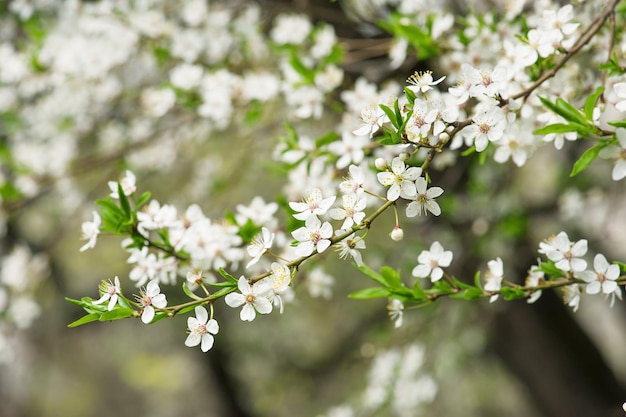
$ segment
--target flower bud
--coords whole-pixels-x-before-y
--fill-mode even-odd
[[[403,239],[404,233],[402,228],[399,227],[401,226],[396,225],[390,234],[391,239],[395,241],[399,241]]]
[[[375,166],[378,170],[383,171],[387,169],[388,169],[388,162],[383,158],[377,158],[375,161]]]
[[[450,136],[447,132],[443,131],[439,136],[439,141],[444,143],[450,140]]]
[[[409,153],[405,152],[401,152],[398,156],[400,159],[400,160],[404,162],[405,161],[409,159],[410,157]]]

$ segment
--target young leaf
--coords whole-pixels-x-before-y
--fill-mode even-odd
[[[401,124],[399,120],[396,117],[396,115],[394,111],[387,106],[379,103],[379,107],[385,112],[393,126],[397,129],[399,128]]]
[[[222,268],[219,268],[218,272],[226,279],[234,283],[236,283],[239,281],[236,279]]]
[[[383,266],[381,269],[381,276],[384,280],[386,284],[385,286],[394,289],[400,288],[404,287],[404,286],[401,280],[398,272],[388,266]]]
[[[386,281],[381,275],[374,271],[366,265],[364,264],[360,266],[355,265],[356,268],[365,275],[367,276],[377,283],[384,287],[388,286]]]
[[[126,318],[130,317],[134,314],[135,310],[126,308],[118,308],[113,310],[102,313],[99,318],[99,321],[106,321],[117,320]]]
[[[586,100],[584,106],[584,112],[586,117],[589,121],[593,121],[593,111],[596,105],[597,101],[604,91],[604,87],[602,85],[596,89],[594,93],[589,96]]]
[[[583,171],[585,169],[597,158],[602,148],[606,147],[611,142],[607,141],[600,141],[584,152],[578,160],[576,161],[570,174],[570,177],[572,177]]]
[[[187,282],[183,282],[182,286],[183,290],[184,293],[190,298],[196,300],[200,300],[203,298],[201,297],[200,297],[191,291],[192,290],[188,287]]]
[[[135,206],[137,210],[138,209],[144,205],[150,198],[151,196],[151,192],[149,191],[145,191],[147,192],[142,193],[138,200],[137,201]]]
[[[86,315],[75,321],[69,324],[68,327],[72,328],[95,321],[97,321],[100,317],[101,313],[97,313],[95,312]]]
[[[576,128],[569,124],[555,123],[556,124],[551,124],[538,129],[532,132],[536,135],[545,135],[553,133],[558,133],[556,134],[565,133],[576,131]]]
[[[120,206],[125,214],[126,214],[126,218],[130,218],[131,216],[131,210],[129,202],[127,197],[124,193],[121,183],[117,182],[118,188],[118,192],[120,204]]]
[[[379,287],[371,287],[354,292],[349,294],[349,298],[358,299],[368,299],[388,297],[390,295],[389,291],[383,288]]]

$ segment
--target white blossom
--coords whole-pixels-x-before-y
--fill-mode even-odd
[[[189,317],[187,321],[187,326],[189,330],[189,334],[184,344],[189,347],[193,347],[200,344],[202,352],[206,352],[211,349],[214,343],[214,335],[219,332],[219,327],[218,322],[214,319],[209,319],[209,315],[206,309],[201,306],[196,306],[194,310],[196,317]]]
[[[417,259],[419,263],[412,271],[412,275],[419,278],[424,278],[430,275],[432,283],[441,279],[444,275],[443,268],[450,266],[453,258],[453,253],[448,250],[444,250],[443,246],[437,241],[436,241],[431,244],[430,250],[423,250],[420,254]]]
[[[256,313],[263,314],[269,314],[272,310],[272,304],[268,298],[268,292],[272,288],[265,282],[257,282],[252,286],[244,276],[241,276],[238,281],[238,288],[240,292],[227,294],[225,300],[226,304],[232,308],[243,307],[240,313],[240,319],[243,321],[252,321],[256,318]]]

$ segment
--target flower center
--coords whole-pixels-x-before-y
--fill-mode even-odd
[[[247,294],[245,298],[246,303],[250,304],[254,304],[256,300],[256,297],[252,294]]]
[[[310,233],[310,241],[314,243],[318,243],[321,239],[321,237],[320,233],[316,232],[312,232],[314,233]]]

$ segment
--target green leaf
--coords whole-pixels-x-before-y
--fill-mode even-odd
[[[136,209],[137,209],[143,206],[149,200],[151,196],[151,192],[147,191],[143,193],[142,193],[136,203]]]
[[[381,298],[385,298],[390,295],[389,291],[383,288],[377,287],[371,287],[354,292],[349,294],[349,298],[356,299],[366,299]]]
[[[387,284],[387,283],[385,279],[378,273],[374,271],[366,265],[364,264],[361,266],[355,265],[356,268],[365,275],[367,276],[377,283],[386,288]]]
[[[120,206],[125,214],[126,214],[126,218],[130,218],[131,216],[131,210],[129,202],[127,197],[124,193],[122,186],[120,182],[117,183],[118,187],[118,192],[120,204]]]
[[[608,141],[599,141],[593,146],[584,152],[578,160],[576,161],[570,174],[570,177],[573,177],[581,172],[587,168],[598,156],[601,150],[612,142]]]
[[[315,76],[315,71],[307,67],[304,64],[297,55],[296,51],[292,51],[291,57],[289,62],[292,67],[302,78],[305,84],[313,84]]]
[[[474,279],[475,287],[481,290],[482,292],[482,286],[480,280],[480,271],[477,271],[474,277]]]
[[[556,267],[553,261],[549,260],[548,261],[542,262],[539,265],[539,269],[545,273],[547,275],[554,278],[561,277],[565,277],[564,272]]]
[[[221,288],[228,287],[228,288],[233,287],[237,287],[237,284],[229,281],[224,281],[222,282],[207,282],[206,284],[213,287]]]
[[[379,104],[379,106],[385,113],[388,117],[393,126],[394,126],[397,130],[401,125],[400,121],[396,118],[396,115],[394,111],[387,106],[383,104]]]
[[[226,279],[236,284],[239,281],[236,279],[222,268],[219,268],[218,272]]]
[[[589,96],[586,100],[584,106],[584,112],[586,117],[589,121],[593,121],[593,111],[595,108],[597,101],[604,91],[604,87],[602,85],[596,89],[594,93]]]
[[[555,133],[559,134],[563,133],[567,133],[577,131],[575,127],[569,124],[559,123],[554,123],[556,124],[551,124],[538,129],[532,132],[536,135],[545,135]]]
[[[69,324],[68,327],[72,328],[95,321],[99,320],[101,313],[97,313],[95,312],[86,315],[75,321]]]
[[[567,120],[583,125],[585,125],[589,122],[583,114],[576,108],[570,104],[566,101],[560,98],[557,98],[556,103],[557,108],[560,110],[560,114]]]
[[[228,294],[237,290],[237,286],[232,285],[229,287],[223,288],[219,290],[212,294],[211,295],[211,299],[214,300],[222,297]]]
[[[626,120],[621,120],[623,121],[613,121],[607,123],[610,125],[616,127],[621,127],[626,128]]]
[[[427,299],[426,293],[424,291],[421,287],[421,284],[422,280],[418,279],[415,283],[413,287],[413,295],[416,300],[417,301],[421,301]]]
[[[404,87],[404,92],[407,99],[410,104],[413,104],[416,98],[416,95],[413,90],[409,89],[408,87]]]
[[[192,290],[188,287],[187,282],[183,282],[182,286],[183,290],[184,293],[190,298],[196,300],[202,300],[202,297],[200,297],[191,291]]]
[[[513,288],[509,287],[502,287],[500,291],[501,294],[503,295],[504,299],[508,301],[517,299],[526,298],[527,296],[524,291],[519,287],[517,286]]]
[[[263,103],[257,100],[253,100],[249,105],[244,117],[244,123],[246,126],[250,126],[258,122],[263,114],[264,107]]]
[[[381,276],[386,284],[385,286],[393,289],[405,287],[401,280],[398,272],[388,266],[383,266],[381,269]]]
[[[116,309],[102,313],[100,317],[99,316],[99,321],[109,321],[122,319],[130,317],[135,313],[135,310],[127,308],[116,308]]]
[[[241,238],[245,244],[250,243],[255,236],[261,232],[262,228],[261,226],[257,226],[251,219],[247,219],[246,223],[240,226],[238,233]]]
[[[341,136],[335,132],[330,132],[316,139],[315,142],[316,148],[320,148],[324,146],[334,142],[341,138]]]

